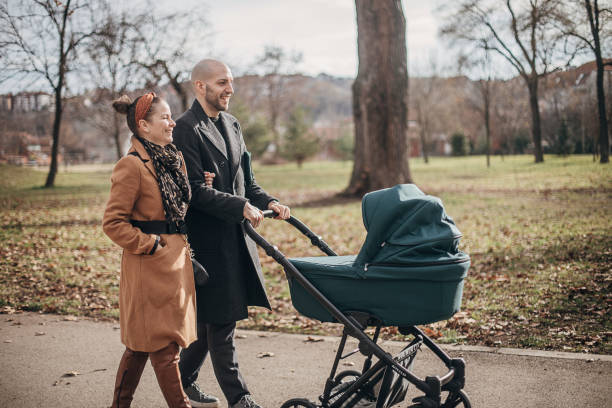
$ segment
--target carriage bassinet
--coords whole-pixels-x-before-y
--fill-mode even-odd
[[[366,194],[362,201],[362,217],[368,235],[358,255],[291,258],[290,262],[322,293],[342,312],[365,312],[376,317],[386,326],[407,326],[425,324],[447,319],[459,310],[464,282],[470,263],[469,257],[457,248],[461,234],[437,197],[426,195],[414,185],[406,184]],[[293,278],[288,276],[293,305],[303,315],[322,321],[331,322],[335,321],[332,315]]]

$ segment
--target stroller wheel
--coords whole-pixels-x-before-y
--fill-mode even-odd
[[[361,376],[361,372],[354,370],[346,370],[337,374],[334,380],[334,386],[336,386],[344,382],[350,382],[354,381]]]
[[[288,400],[280,406],[282,407],[280,408],[298,408],[302,407],[307,408],[314,408],[318,407],[315,404],[304,398],[296,398]]]
[[[464,408],[471,408],[471,404],[467,395],[464,390],[461,390],[457,392],[449,392],[440,408],[453,408],[457,407]]]

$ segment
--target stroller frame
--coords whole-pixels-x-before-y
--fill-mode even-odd
[[[461,406],[472,408],[467,395],[463,390],[465,383],[465,361],[461,358],[452,358],[416,326],[398,327],[399,332],[404,335],[411,335],[415,338],[394,358],[377,344],[382,325],[381,319],[364,312],[342,312],[301,273],[278,248],[265,240],[253,227],[249,221],[245,219],[243,225],[245,232],[271,257],[284,268],[286,274],[292,277],[332,315],[344,328],[343,333],[330,374],[326,381],[323,394],[319,397],[320,405],[312,403],[306,399],[298,398],[289,400],[281,407],[334,408],[345,408],[354,406],[364,395],[364,391],[382,380],[376,400],[376,408],[388,407],[403,400],[407,389],[400,390],[402,381],[406,380],[425,394],[414,399],[409,408],[445,408]],[[428,376],[424,379],[419,378],[410,371],[414,359],[423,344],[431,350],[449,369],[443,376]],[[292,216],[286,221],[308,238],[312,244],[329,256],[338,256],[322,238],[314,233],[301,221]],[[360,351],[366,357],[361,373],[350,370],[336,374],[339,362]],[[343,355],[348,336],[358,339],[358,348]],[[352,376],[356,379],[348,383],[339,390],[343,377]],[[278,215],[273,210],[267,210],[263,212],[265,218],[272,218]],[[365,331],[368,326],[376,327],[372,339]],[[372,366],[372,359],[375,355],[379,360]],[[442,402],[442,394],[448,391],[448,396]]]

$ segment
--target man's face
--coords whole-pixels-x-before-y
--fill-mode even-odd
[[[233,85],[233,77],[228,67],[220,66],[209,79],[205,81],[205,99],[207,104],[218,112],[227,110],[229,106],[229,101],[234,92]]]

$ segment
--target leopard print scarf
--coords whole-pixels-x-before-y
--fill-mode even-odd
[[[143,138],[138,137],[138,140],[142,143],[151,159],[157,175],[158,184],[160,189],[166,220],[175,223],[184,219],[191,196],[191,191],[186,174],[182,170],[182,166],[183,162],[176,147],[172,143],[162,146],[153,143]]]

